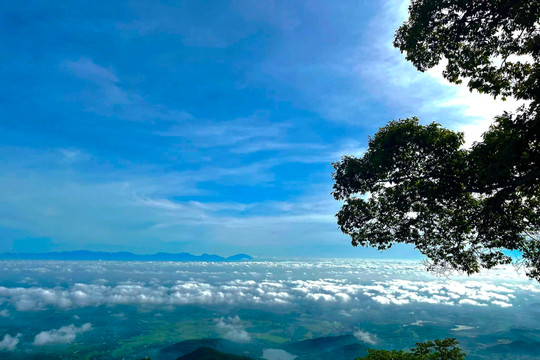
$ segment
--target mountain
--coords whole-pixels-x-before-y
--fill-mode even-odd
[[[164,358],[172,359],[189,354],[200,348],[209,348],[219,352],[241,356],[248,355],[256,358],[263,350],[255,344],[245,343],[247,344],[241,344],[233,342],[229,340],[218,338],[207,338],[205,339],[194,339],[181,341],[168,346],[160,350],[160,355]]]
[[[290,353],[298,356],[296,360],[314,360],[337,359],[353,359],[366,354],[367,347],[352,335],[344,335],[340,336],[335,336],[321,337],[294,342],[283,345],[283,349]]]
[[[199,256],[188,253],[167,253],[161,252],[154,254],[141,255],[128,252],[101,252],[82,250],[77,251],[56,252],[36,253],[14,253],[6,252],[0,255],[0,260],[91,260],[95,261],[99,260],[108,261],[159,261],[190,262],[200,261],[209,262],[232,261],[239,261],[252,260],[251,256],[244,254],[238,254],[225,258],[217,255],[203,254]]]
[[[208,347],[202,347],[192,352],[177,359],[178,360],[252,360],[249,358],[244,356],[240,356],[228,354],[218,351]]]
[[[238,254],[231,256],[227,258],[226,257],[226,261],[239,261],[250,260],[253,258],[249,255],[245,254]]]
[[[160,350],[161,355],[166,355],[167,359],[186,360],[254,360],[260,358],[261,348],[257,349],[253,344],[237,344],[227,340],[216,338],[188,340],[176,343]],[[352,360],[367,354],[367,346],[351,335],[335,336],[322,337],[287,343],[283,346],[287,351],[291,351],[296,360]],[[537,359],[540,352],[540,342],[530,342],[519,340],[510,343],[500,344],[486,348],[489,354],[496,355],[497,360],[505,356],[509,359],[519,358],[528,359]]]
[[[273,348],[279,349],[283,350],[296,357],[295,360],[352,360],[367,354],[367,346],[352,335],[344,335],[342,336],[332,336],[322,337],[286,343],[279,346],[273,344]],[[188,355],[201,348],[209,349],[226,354],[232,354],[240,358],[230,358],[233,359],[242,359],[242,356],[246,356],[256,359],[260,358],[261,354],[266,347],[255,343],[236,343],[229,340],[218,338],[208,338],[204,339],[194,339],[177,342],[159,350],[159,359],[181,359],[183,360],[199,358],[184,358]]]
[[[326,351],[334,349],[339,347],[357,343],[360,342],[352,335],[344,335],[340,336],[333,336],[321,337],[294,342],[286,344],[284,348],[289,352],[298,353],[302,353],[316,351]]]
[[[202,347],[223,350],[226,345],[228,345],[229,341],[217,338],[210,338],[208,339],[194,339],[181,341],[168,346],[160,350],[161,353],[167,354],[184,355],[192,352]]]
[[[523,355],[538,356],[540,353],[540,342],[528,342],[519,340],[506,344],[501,344],[489,347],[487,349],[490,353],[503,354],[515,356],[516,355]]]

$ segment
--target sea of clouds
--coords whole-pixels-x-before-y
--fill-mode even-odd
[[[206,282],[190,280],[177,282],[170,286],[147,283],[130,283],[111,285],[75,283],[65,288],[23,287],[8,287],[0,286],[0,300],[3,305],[12,305],[16,311],[38,311],[53,308],[65,309],[101,305],[133,305],[178,306],[192,304],[217,305],[221,304],[255,306],[271,305],[280,306],[310,303],[321,304],[359,304],[371,301],[386,305],[390,304],[401,305],[412,303],[424,303],[450,305],[489,306],[512,307],[517,295],[521,292],[540,293],[538,286],[505,282],[500,285],[478,281],[416,281],[399,279],[379,281],[364,285],[338,279],[257,281],[236,279],[231,281]]]
[[[112,262],[0,261],[0,322],[9,329],[9,324],[16,324],[21,317],[52,313],[55,319],[61,318],[58,314],[76,311],[123,306],[131,306],[146,311],[165,311],[187,306],[227,308],[227,314],[213,319],[216,333],[224,339],[245,344],[254,340],[247,329],[248,322],[237,315],[238,309],[248,309],[281,312],[315,309],[318,317],[326,312],[333,319],[340,318],[344,325],[350,318],[352,334],[366,345],[376,345],[381,342],[378,335],[354,324],[371,319],[399,322],[402,327],[416,327],[431,326],[439,315],[444,318],[453,311],[458,315],[448,327],[450,333],[465,333],[482,325],[483,316],[499,318],[502,313],[508,319],[517,319],[527,326],[533,326],[540,302],[540,284],[528,279],[513,267],[502,267],[471,277],[458,276],[438,277],[426,272],[422,263],[410,261],[372,260],[349,260],[277,261],[258,261],[227,263]],[[68,322],[52,324],[42,329],[36,328],[26,335],[19,327],[0,335],[0,351],[16,351],[22,338],[30,346],[41,348],[55,344],[70,344],[87,332],[96,333],[93,324],[74,315]]]
[[[177,306],[192,304],[215,305],[225,304],[261,307],[268,306],[292,306],[308,304],[333,305],[346,309],[372,303],[387,305],[404,305],[414,303],[438,304],[450,306],[511,307],[520,300],[520,296],[540,296],[540,285],[527,279],[511,267],[501,268],[487,272],[473,278],[437,278],[426,273],[422,264],[402,261],[337,260],[333,261],[305,262],[188,263],[169,263],[65,262],[0,262],[0,269],[7,279],[12,278],[10,286],[0,286],[0,303],[2,314],[11,311],[38,311],[52,308],[66,309],[105,305],[132,305]],[[41,283],[45,277],[48,287]]]

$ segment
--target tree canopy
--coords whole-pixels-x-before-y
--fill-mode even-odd
[[[376,350],[370,349],[367,356],[356,359],[359,360],[465,360],[465,355],[458,346],[457,340],[452,338],[446,338],[448,339],[431,341],[423,343],[417,343],[415,348],[408,352],[400,351]]]
[[[518,99],[533,100],[538,106],[540,82],[540,68],[539,64],[540,52],[540,0],[413,0],[409,8],[409,19],[397,30],[394,45],[406,54],[406,59],[413,63],[418,70],[424,71],[439,64],[443,60],[447,60],[443,76],[453,83],[461,83],[464,78],[468,79],[469,88],[497,96],[512,96]]]
[[[528,276],[540,281],[540,64],[540,0],[415,0],[409,7],[409,19],[397,30],[394,43],[419,70],[423,71],[445,61],[444,76],[455,84],[467,80],[470,89],[502,97],[511,96],[525,102],[514,114],[507,112],[498,116],[481,141],[465,150],[463,134],[446,129],[436,123],[422,126],[417,118],[392,121],[370,138],[368,150],[361,158],[346,156],[334,165],[334,197],[345,202],[337,216],[340,229],[351,237],[353,245],[372,246],[384,251],[399,242],[412,244],[430,259],[432,268],[455,269],[470,274],[498,265],[513,262],[506,250],[519,252]]]

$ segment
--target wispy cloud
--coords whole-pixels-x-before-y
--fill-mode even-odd
[[[329,195],[329,188],[324,192],[324,200],[297,195],[287,201],[263,201],[248,198],[241,201],[224,200],[220,194],[207,188],[208,184],[219,184],[223,186],[256,186],[260,188],[265,181],[270,188],[273,174],[268,170],[277,164],[261,162],[253,165],[226,168],[212,167],[180,172],[164,172],[157,169],[155,174],[146,174],[144,169],[132,168],[128,171],[108,170],[96,173],[93,179],[82,177],[72,169],[85,165],[74,162],[81,156],[79,151],[70,150],[68,155],[63,151],[52,151],[41,160],[48,164],[46,171],[38,171],[32,163],[20,162],[16,167],[10,165],[11,174],[0,179],[1,198],[0,210],[6,214],[0,221],[0,226],[13,229],[24,228],[29,236],[48,237],[65,246],[69,243],[71,248],[79,248],[107,241],[109,245],[121,246],[127,238],[137,241],[129,244],[130,249],[140,248],[150,252],[154,242],[145,240],[157,237],[170,245],[198,237],[198,241],[184,250],[202,252],[233,245],[237,248],[246,245],[251,233],[258,233],[261,240],[269,247],[286,240],[286,233],[305,232],[315,224],[328,229],[316,235],[320,238],[333,232],[336,206]],[[256,252],[261,253],[270,249],[260,247]],[[303,243],[304,239],[298,238],[293,243]],[[200,235],[205,235],[208,241],[201,241]],[[202,226],[205,232],[198,231]]]
[[[103,66],[95,63],[93,59],[86,57],[82,57],[76,60],[67,60],[61,64],[61,68],[75,77],[86,81],[79,93],[72,94],[73,101],[80,102],[84,104],[86,111],[94,112],[100,115],[136,121],[148,121],[152,122],[158,120],[178,122],[188,120],[192,118],[190,114],[182,110],[172,109],[162,104],[155,104],[147,101],[143,95],[136,91],[123,86],[114,69],[110,66]]]
[[[68,71],[79,78],[103,85],[105,87],[115,87],[119,80],[112,67],[105,67],[95,64],[91,58],[82,57],[79,59],[66,61],[63,65]],[[122,92],[118,87],[117,89],[112,92]]]
[[[20,21],[8,24],[12,35],[2,37],[12,50],[5,55],[9,70],[1,73],[12,86],[0,91],[4,102],[0,126],[2,133],[0,179],[0,251],[18,249],[22,243],[37,251],[40,239],[48,239],[45,246],[60,250],[82,248],[147,252],[175,250],[198,252],[246,252],[265,256],[350,254],[349,240],[338,231],[334,216],[340,204],[331,198],[331,164],[345,155],[362,156],[369,136],[392,118],[419,115],[423,121],[439,121],[458,130],[473,125],[485,114],[480,107],[496,108],[462,92],[460,87],[445,85],[436,75],[418,73],[391,45],[393,31],[406,16],[407,1],[387,2],[289,2],[281,6],[244,1],[216,4],[210,9],[197,3],[184,6],[157,4],[152,2],[77,4],[71,14],[57,11],[54,4],[43,3],[36,7],[5,5],[5,14]],[[35,14],[54,17],[55,23],[45,22]]]
[[[269,121],[267,112],[262,112],[256,112],[249,117],[233,119],[219,122],[199,119],[173,126],[166,130],[158,132],[160,136],[185,139],[198,148],[220,148],[233,154],[250,154],[267,151],[280,152],[300,153],[306,150],[326,150],[326,146],[319,143],[298,142],[291,139],[287,131],[293,127],[293,123]]]
[[[92,84],[97,85],[102,93],[99,99],[108,105],[130,105],[135,100],[119,85],[119,80],[112,67],[106,67],[98,65],[90,58],[83,57],[77,60],[69,60],[63,63],[62,66],[65,70],[77,78],[85,80]]]

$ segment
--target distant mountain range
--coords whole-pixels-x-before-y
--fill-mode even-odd
[[[250,260],[253,258],[246,254],[238,254],[228,257],[207,254],[195,255],[188,253],[167,253],[161,252],[154,254],[141,255],[128,252],[98,252],[92,251],[81,250],[77,251],[55,252],[33,253],[16,253],[6,252],[0,255],[0,260],[91,260],[96,261],[100,260],[105,261],[161,261],[184,262],[194,262],[201,261],[205,262],[242,261]]]

